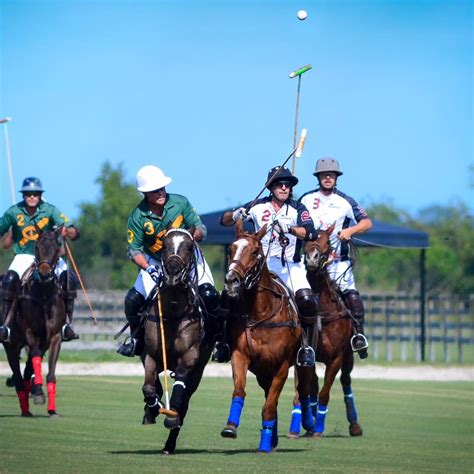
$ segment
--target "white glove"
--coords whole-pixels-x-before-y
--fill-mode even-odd
[[[234,211],[232,215],[232,219],[236,222],[240,220],[244,221],[247,220],[248,216],[248,212],[247,211],[244,207],[240,207]]]
[[[160,270],[155,266],[151,265],[147,267],[146,272],[150,275],[154,282],[158,284],[160,280],[161,276]]]
[[[290,233],[290,227],[291,227],[288,223],[284,222],[279,222],[279,225],[282,233],[285,234]]]

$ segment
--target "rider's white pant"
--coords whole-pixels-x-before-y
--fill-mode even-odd
[[[34,255],[26,254],[16,254],[8,269],[14,271],[18,274],[21,279],[30,266],[34,263],[35,257]],[[61,273],[67,270],[67,265],[65,261],[60,257],[54,271],[57,277],[59,277]]]
[[[346,261],[334,260],[326,267],[329,275],[331,279],[335,282],[342,292],[349,290],[356,290],[354,277],[350,261]]]
[[[277,274],[285,284],[294,294],[301,289],[311,289],[310,285],[307,280],[306,275],[306,271],[303,262],[296,263],[294,262],[285,262],[285,266],[282,266],[280,257],[269,257],[267,260],[267,264],[270,270]]]
[[[198,285],[209,283],[214,286],[214,280],[210,268],[205,259],[201,251],[196,250],[198,281]],[[149,274],[145,270],[141,270],[138,275],[134,285],[135,289],[147,299],[150,294],[156,285],[156,284]],[[161,262],[145,254],[147,260],[150,265],[154,265],[160,268],[163,266]]]

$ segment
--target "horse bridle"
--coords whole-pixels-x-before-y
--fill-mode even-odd
[[[181,256],[176,253],[169,255],[167,259],[163,263],[162,267],[163,273],[165,277],[169,275],[167,268],[167,263],[173,260],[178,261],[179,267],[182,267],[179,281],[184,284],[188,283],[189,278],[192,271],[196,265],[196,257],[194,251],[192,257],[187,265]],[[193,244],[193,250],[195,247],[195,243],[193,238],[190,232],[184,229],[179,229],[173,228],[166,231],[165,238],[172,232],[182,233],[190,237]]]
[[[56,252],[55,258],[51,261],[43,259],[43,260],[39,259],[38,254],[38,249],[35,245],[35,257],[34,270],[38,272],[40,276],[40,280],[44,283],[50,282],[51,280],[55,278],[54,270],[58,262],[59,258],[59,248]],[[48,269],[48,277],[45,278],[39,268],[43,265],[47,265]],[[43,237],[47,239],[52,239],[52,237]],[[57,239],[56,235],[54,238]]]
[[[318,271],[323,271],[324,267],[328,265],[329,261],[329,256],[331,251],[331,247],[329,244],[328,250],[326,253],[322,253],[320,245],[316,242],[314,242],[314,246],[315,246],[319,254],[318,265]],[[305,264],[307,259],[307,255],[305,255]]]
[[[260,276],[263,266],[265,262],[265,258],[263,254],[261,247],[259,252],[255,259],[255,263],[246,271],[240,261],[234,259],[229,262],[229,271],[232,264],[234,266],[233,271],[240,277],[243,287],[247,290],[251,289],[257,282]],[[252,235],[247,235],[246,238],[252,238],[258,240],[257,238]]]

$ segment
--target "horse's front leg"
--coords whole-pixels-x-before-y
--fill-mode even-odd
[[[142,393],[143,391],[145,405],[144,410],[144,415],[142,421],[144,425],[156,423],[156,419],[159,414],[159,410],[163,406],[160,399],[162,394],[157,395],[157,379],[159,381],[156,359],[148,354],[145,357],[143,362],[145,373],[144,385],[142,387]]]
[[[316,412],[317,398],[311,395],[313,385],[318,383],[315,367],[302,367],[298,366],[296,369],[297,379],[297,391],[299,395],[301,411],[301,420],[303,428],[308,432],[312,432],[315,425]]]
[[[354,363],[353,351],[347,351],[344,355],[341,371],[341,375],[340,379],[344,395],[344,401],[346,409],[346,416],[349,423],[349,432],[351,436],[361,436],[363,432],[362,428],[358,422],[358,417],[351,385],[351,376],[350,376]]]
[[[51,339],[49,348],[48,369],[48,373],[46,378],[47,382],[48,404],[47,410],[50,417],[58,417],[56,410],[56,378],[55,373],[57,362],[59,355],[61,347],[61,333],[56,333]]]
[[[44,353],[40,348],[40,343],[39,339],[33,332],[30,328],[27,328],[26,333],[26,338],[28,343],[30,355],[32,363],[34,375],[34,383],[32,391],[34,399],[34,404],[39,405],[44,404],[46,400],[44,395],[43,388],[42,364],[42,360]]]
[[[314,437],[322,437],[325,429],[325,421],[328,410],[328,406],[330,395],[330,391],[336,376],[342,365],[343,353],[339,353],[337,357],[332,360],[327,362],[325,374],[324,383],[319,395],[316,419],[316,424],[314,430]]]
[[[245,399],[246,394],[245,390],[247,378],[247,373],[250,361],[248,356],[244,354],[239,350],[235,349],[232,354],[232,358],[231,359],[234,385],[234,389],[232,397],[232,401],[228,419],[225,427],[221,432],[222,437],[235,439],[237,436],[237,429],[240,423],[240,419]]]
[[[262,411],[262,426],[260,443],[258,451],[269,453],[278,446],[278,437],[277,406],[280,395],[288,376],[289,368],[289,362],[284,362],[274,377],[268,381],[268,386],[264,387],[266,398]]]

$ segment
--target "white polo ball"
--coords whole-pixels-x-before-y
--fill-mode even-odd
[[[308,13],[304,10],[299,10],[297,13],[297,18],[302,21],[306,19],[308,15]]]

